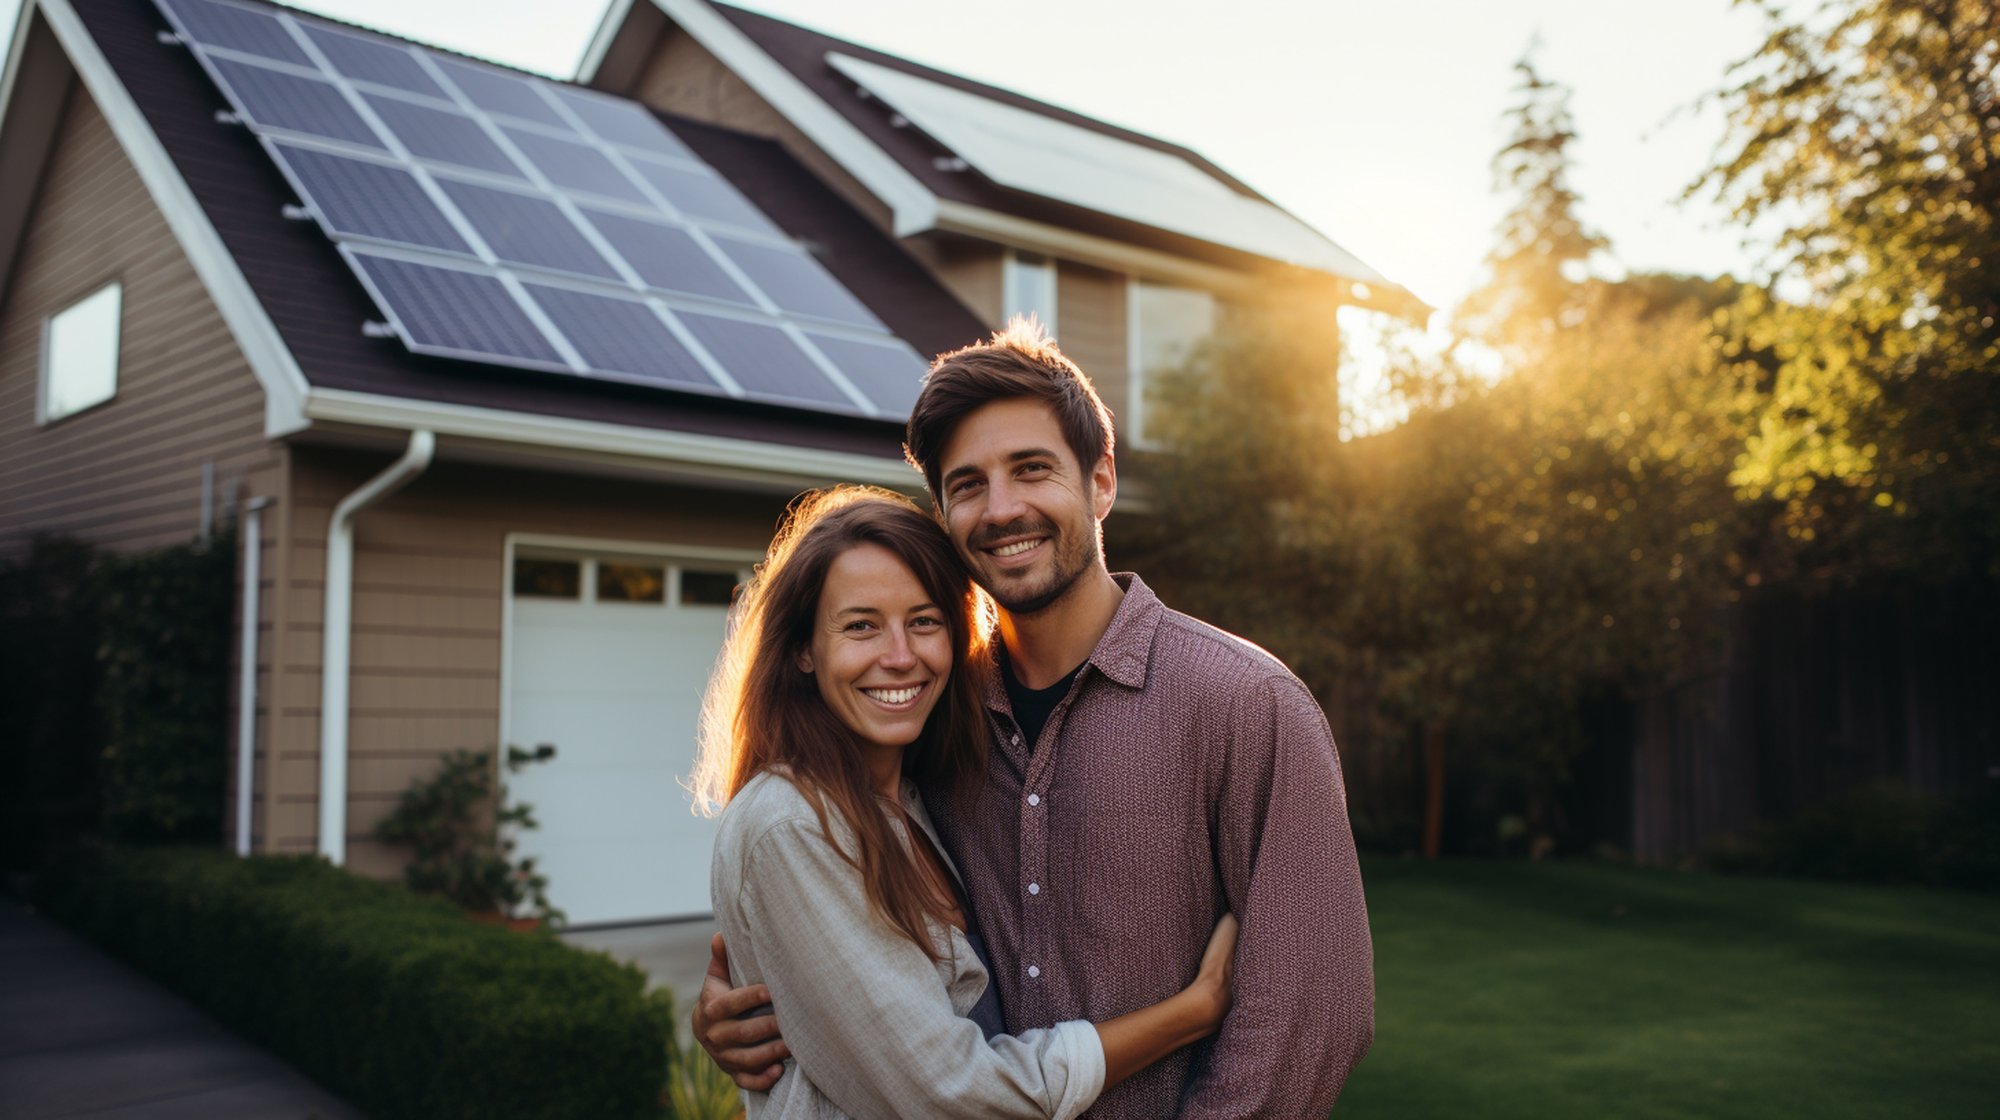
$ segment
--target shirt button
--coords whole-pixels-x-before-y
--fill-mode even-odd
[[[1030,806],[1035,806],[1039,805],[1040,799],[1038,795],[1031,792],[1026,798],[1027,802]]]
[[[1040,892],[1040,888],[1038,883],[1030,883],[1027,888],[1029,894],[1034,895],[1038,895]]]
[[[1027,973],[1030,978],[1038,978],[1040,973],[1038,966],[1030,965],[1027,970]]]

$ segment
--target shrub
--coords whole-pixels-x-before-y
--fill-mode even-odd
[[[510,802],[503,783],[496,793],[493,756],[483,752],[456,750],[445,754],[437,773],[403,791],[394,810],[375,827],[376,838],[412,849],[413,857],[405,867],[405,885],[418,893],[443,897],[474,913],[512,915],[525,904],[528,916],[558,927],[566,918],[546,897],[547,880],[532,857],[515,859],[513,831],[539,828],[530,805]],[[509,745],[505,764],[510,773],[554,757],[555,747],[544,743],[531,751]]]
[[[289,1060],[324,1085],[375,1117],[619,1118],[658,1115],[671,1024],[636,969],[542,936],[524,935],[469,921],[454,907],[302,857],[232,858],[214,851],[113,849],[39,881],[37,895],[47,909],[99,944],[204,1007],[225,1024]]]
[[[1781,823],[1763,825],[1711,846],[1704,855],[1709,866],[1720,871],[1772,873],[1869,882],[1910,883],[2000,890],[2000,794],[1993,791],[1947,799],[1889,783],[1856,788]]]

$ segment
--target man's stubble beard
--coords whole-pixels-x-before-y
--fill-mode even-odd
[[[1012,597],[985,581],[980,581],[981,585],[1000,607],[1016,618],[1034,617],[1058,605],[1092,567],[1102,566],[1101,526],[1092,520],[1074,555],[1065,555],[1071,535],[1055,529],[1050,540],[1058,547],[1054,570],[1047,586],[1028,595]],[[1001,535],[1016,531],[1010,525]]]

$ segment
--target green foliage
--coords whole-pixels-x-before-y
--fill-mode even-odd
[[[2000,891],[2000,797],[1992,793],[1948,799],[1892,784],[1865,786],[1812,808],[1785,822],[1761,825],[1742,836],[1711,846],[1706,861],[1717,870],[1792,875],[1871,882],[1928,884]]]
[[[112,849],[95,862],[38,882],[38,899],[55,915],[117,955],[196,1002],[233,1030],[277,1053],[370,1115],[383,1118],[497,1117],[594,1119],[657,1116],[669,1024],[643,995],[644,977],[638,970],[541,936],[525,936],[468,920],[453,907],[304,858],[235,859],[210,851]]]
[[[375,827],[376,838],[412,848],[413,857],[405,868],[405,884],[415,892],[443,897],[473,913],[511,915],[526,903],[527,915],[557,926],[565,919],[546,896],[547,878],[537,871],[534,858],[514,859],[514,831],[538,828],[530,805],[507,802],[504,785],[495,793],[495,762],[490,753],[456,749],[444,757],[436,774],[404,791],[395,809]],[[553,757],[556,749],[545,743],[531,751],[509,745],[505,762],[510,773]]]
[[[89,573],[96,554],[87,546],[71,540],[40,539],[25,557],[0,565],[0,869],[32,869],[95,830],[99,806],[97,775],[103,735],[96,701],[98,684],[96,612],[91,601]]]
[[[203,543],[191,543],[142,553],[101,555],[91,578],[99,629],[100,701],[107,739],[103,757],[104,831],[121,841],[157,843],[219,841],[226,795],[227,720],[235,558],[233,531]]]
[[[672,990],[662,987],[648,993],[662,1022],[670,1024],[667,1046],[667,1071],[664,1098],[669,1116],[676,1120],[734,1120],[745,1113],[743,1100],[733,1080],[709,1059],[692,1037],[691,1025],[678,1013]]]
[[[1733,129],[1713,166],[1690,191],[1712,190],[1747,228],[1760,220],[1777,228],[1771,247],[1775,290],[1747,289],[1727,317],[1732,352],[1765,351],[1776,360],[1733,480],[1746,492],[1785,503],[1788,531],[1809,566],[1850,574],[1896,570],[1948,580],[1966,572],[2000,572],[2000,177],[2000,11],[1988,0],[1834,0],[1802,20],[1773,0],[1749,0],[1767,19],[1763,46],[1733,69],[1734,84],[1717,95]]]

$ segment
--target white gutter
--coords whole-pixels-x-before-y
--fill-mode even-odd
[[[256,715],[256,695],[261,567],[261,511],[273,502],[268,496],[251,499],[244,507],[242,580],[243,589],[240,656],[236,818],[236,855],[251,855],[252,812]]]
[[[345,850],[352,600],[353,520],[362,510],[396,492],[429,467],[435,451],[435,436],[429,429],[412,430],[404,456],[340,502],[331,516],[327,541],[321,699],[319,826],[319,853],[337,866],[344,863]]]

